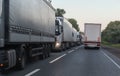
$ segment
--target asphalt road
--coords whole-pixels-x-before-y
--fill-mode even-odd
[[[50,58],[44,59],[46,60],[41,60],[33,62],[28,64],[24,70],[20,71],[13,69],[12,69],[5,74],[0,74],[0,76],[120,76],[120,59],[119,59],[111,54],[105,50],[101,48],[100,50],[89,49],[87,50],[84,49],[83,46],[78,46],[60,53],[52,53]]]

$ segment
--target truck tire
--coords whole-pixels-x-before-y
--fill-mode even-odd
[[[85,46],[84,49],[88,49],[89,48]]]
[[[42,60],[46,58],[44,50],[42,50],[42,54],[38,57],[40,57],[41,60],[42,58]]]
[[[19,69],[21,70],[25,68],[26,62],[26,61],[24,54],[21,58],[21,60],[19,64]]]
[[[96,47],[97,50],[101,49],[99,48],[101,47]]]
[[[18,60],[17,68],[20,70],[23,70],[25,68],[26,64],[26,57],[25,50],[23,46],[22,46],[17,50],[21,53],[18,54],[20,54]]]
[[[50,52],[48,52],[48,57],[50,57]]]
[[[48,56],[47,50],[46,48],[44,52],[45,58],[49,57]]]
[[[47,57],[50,57],[50,49],[48,47],[47,52]]]
[[[45,59],[45,55],[43,53],[41,57],[43,58],[41,59]]]

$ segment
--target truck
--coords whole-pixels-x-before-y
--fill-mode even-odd
[[[77,37],[76,42],[77,40],[77,45],[81,45],[82,43],[82,34],[79,32],[77,32]]]
[[[85,23],[84,26],[85,30],[84,28],[84,35],[85,33],[84,38],[84,45],[85,49],[89,47],[93,47],[99,49],[101,44],[101,24],[99,23]]]
[[[56,27],[55,32],[56,36],[55,43],[55,50],[60,51],[67,49],[76,45],[78,44],[76,43],[78,43],[80,39],[78,38],[80,38],[79,35],[80,35],[77,31],[77,30],[72,27],[72,25],[66,18],[62,17],[56,17]]]
[[[48,0],[0,0],[0,70],[3,71],[9,69],[13,67],[17,67],[19,69],[24,69],[25,67],[26,62],[30,60],[32,58],[38,56],[36,57],[40,57],[45,58],[50,56],[50,51],[53,46],[54,46],[55,40],[55,10],[52,5]]]

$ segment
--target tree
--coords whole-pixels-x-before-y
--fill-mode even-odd
[[[110,22],[107,27],[102,33],[102,40],[112,43],[120,43],[120,21],[113,21],[115,22]]]
[[[63,9],[57,8],[56,11],[56,16],[64,17],[62,16],[67,12]]]
[[[68,21],[72,24],[74,28],[78,31],[80,30],[79,27],[79,25],[78,25],[76,20],[72,18],[68,19]],[[67,13],[66,12],[64,9],[63,9],[57,8],[56,11],[56,16],[64,17],[62,16]]]
[[[75,28],[78,32],[80,30],[79,27],[79,25],[78,25],[76,20],[74,18],[71,18],[67,20],[72,24],[73,28]]]

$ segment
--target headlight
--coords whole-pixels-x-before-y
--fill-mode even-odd
[[[56,47],[60,47],[60,43],[58,42],[56,42]]]

